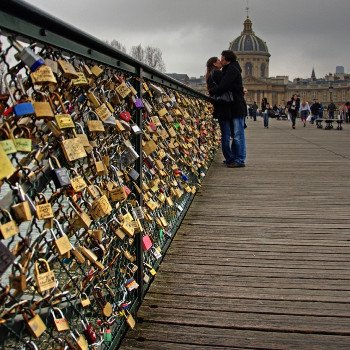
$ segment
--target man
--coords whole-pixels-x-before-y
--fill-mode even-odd
[[[253,120],[256,121],[258,106],[255,100],[252,106],[251,105],[252,111]]]
[[[321,106],[317,99],[315,99],[314,98],[313,103],[310,107],[311,111],[311,124],[313,124],[315,120],[319,118],[320,116],[320,112]]]
[[[221,62],[223,66],[222,73],[222,78],[219,84],[212,88],[210,93],[218,96],[226,92],[231,91],[234,97],[234,102],[227,107],[228,118],[222,121],[220,125],[222,133],[222,143],[226,161],[226,166],[230,168],[238,168],[245,167],[246,153],[245,130],[244,131],[245,118],[247,115],[247,108],[244,97],[244,91],[241,73],[241,68],[233,51],[225,50],[221,54]],[[233,140],[231,145],[230,142],[231,130],[233,130]]]
[[[336,105],[335,105],[332,100],[331,102],[328,106],[327,109],[328,111],[329,119],[334,119],[334,113],[336,109]]]

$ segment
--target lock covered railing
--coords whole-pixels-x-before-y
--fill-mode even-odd
[[[21,1],[3,1],[0,11],[0,71],[1,79],[0,102],[0,321],[0,345],[2,349],[115,349],[126,328],[135,326],[135,314],[177,229],[217,150],[219,137],[218,130],[211,116],[211,107],[205,96],[120,52],[100,41]]]

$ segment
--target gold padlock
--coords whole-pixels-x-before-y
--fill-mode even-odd
[[[56,281],[54,273],[50,268],[48,262],[44,259],[38,259],[34,264],[34,275],[36,282],[37,288],[40,293],[42,293],[45,291],[53,288],[56,287]],[[39,270],[39,266],[44,266],[44,272],[40,272]]]
[[[57,238],[56,234],[55,234],[53,229],[52,228],[51,232],[54,237],[54,242],[53,242],[60,256],[62,256],[71,251],[73,247],[69,240],[68,236],[64,233],[62,228],[57,219],[53,219],[54,227],[55,225],[59,233],[60,237]]]
[[[51,311],[51,315],[52,315],[55,327],[58,332],[61,332],[69,330],[70,328],[69,324],[67,320],[63,314],[62,310],[56,307],[53,307]],[[58,315],[56,314],[59,314],[59,318],[55,317]]]
[[[15,289],[17,293],[23,293],[27,288],[26,276],[23,268],[21,264],[19,263],[14,263],[12,266],[12,272],[9,277],[11,288]]]
[[[12,205],[11,209],[17,222],[21,223],[23,222],[32,220],[31,206],[21,186],[17,183],[16,188],[18,192],[18,197],[20,201],[19,203]]]
[[[0,224],[0,235],[2,239],[7,239],[19,233],[20,232],[19,228],[16,223],[12,218],[10,212],[5,209],[0,209],[4,220],[5,218],[6,222]]]
[[[50,219],[54,217],[53,210],[51,205],[47,200],[43,193],[38,193],[39,201],[36,205],[36,215],[39,220]]]
[[[46,330],[46,326],[45,324],[39,315],[34,313],[34,311],[30,309],[26,309],[22,314],[25,321],[30,332],[35,338],[39,338]],[[29,319],[27,312],[28,313],[29,312],[31,318]]]

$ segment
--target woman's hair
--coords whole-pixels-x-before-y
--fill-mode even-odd
[[[213,70],[217,68],[213,65],[217,62],[218,58],[216,57],[212,57],[210,58],[209,58],[206,64],[207,69],[206,74],[206,80],[207,82],[208,78]]]

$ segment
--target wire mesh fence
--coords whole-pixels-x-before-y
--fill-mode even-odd
[[[203,96],[183,87],[179,90],[168,86],[175,83],[161,75],[162,85],[139,68],[130,71],[72,52],[52,43],[38,41],[22,32],[2,28],[1,42],[0,139],[1,222],[0,229],[0,343],[2,349],[110,349],[115,347],[126,325],[133,328],[136,320],[135,312],[146,290],[156,274],[156,270],[209,166],[218,146],[218,129],[211,117],[210,106]]]

